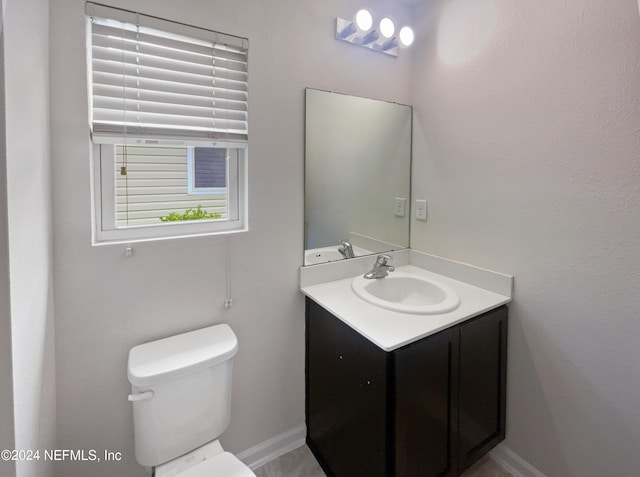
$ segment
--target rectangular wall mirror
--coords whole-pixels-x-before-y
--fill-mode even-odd
[[[304,266],[349,258],[352,250],[354,256],[359,256],[407,248],[409,244],[412,111],[410,106],[312,89],[306,89],[305,197],[305,248]]]

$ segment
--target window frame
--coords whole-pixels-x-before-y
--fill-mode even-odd
[[[228,211],[226,219],[206,219],[194,221],[168,222],[120,227],[116,226],[116,207],[115,146],[123,143],[122,138],[115,138],[111,141],[93,142],[91,165],[93,207],[92,208],[92,245],[117,244],[242,232],[248,231],[247,182],[247,168],[248,146],[245,142],[233,143],[216,142],[204,144],[199,143],[177,144],[179,141],[166,141],[172,145],[178,145],[208,147],[224,147],[228,149],[227,161]],[[142,146],[162,145],[161,141],[156,141],[152,144],[143,144],[139,140],[126,143]]]

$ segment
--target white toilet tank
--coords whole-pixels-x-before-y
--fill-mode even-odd
[[[146,466],[156,466],[175,458],[219,437],[228,425],[230,417],[232,358],[237,352],[237,338],[228,325],[221,324],[136,346],[130,350],[128,362],[128,378],[132,386],[132,393],[129,398],[133,403],[136,460]]]

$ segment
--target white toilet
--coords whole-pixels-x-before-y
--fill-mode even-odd
[[[237,338],[228,325],[221,324],[136,346],[130,350],[128,362],[128,378],[132,386],[132,393],[129,398],[133,403],[136,460],[144,466],[155,467],[155,477],[255,477],[254,473],[231,453],[225,452],[217,439],[228,426],[230,417],[232,366],[232,359],[237,351]]]

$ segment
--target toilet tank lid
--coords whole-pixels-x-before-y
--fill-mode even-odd
[[[134,347],[129,351],[128,366],[128,378],[131,384],[138,386],[148,386],[218,364],[231,358],[236,354],[238,348],[237,337],[228,325],[220,324],[209,327],[142,344]]]

